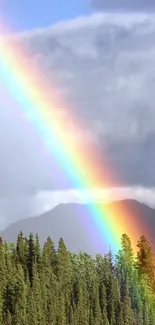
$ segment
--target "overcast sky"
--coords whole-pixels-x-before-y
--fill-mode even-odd
[[[71,111],[76,113],[85,126],[82,132],[82,137],[87,142],[98,145],[102,151],[102,155],[113,167],[113,171],[118,175],[122,185],[130,189],[127,196],[132,196],[138,192],[139,198],[150,203],[154,203],[155,173],[155,109],[154,105],[155,101],[155,16],[143,14],[106,14],[99,12],[87,17],[78,18],[67,22],[61,23],[47,29],[34,30],[17,36],[21,45],[28,46],[34,59],[39,62],[40,68],[47,72],[55,91],[68,101]],[[1,80],[0,87],[0,182],[0,227],[9,222],[21,217],[25,217],[44,210],[62,200],[68,200],[78,194],[68,192],[65,196],[52,191],[61,189],[65,183],[69,189],[74,185],[61,173],[58,163],[46,151],[33,127],[26,123],[20,114],[20,110],[16,102],[12,100]],[[105,9],[105,2],[95,0],[94,7],[101,9]],[[118,9],[122,1],[109,1],[114,9]],[[154,6],[152,1],[143,1],[143,10],[148,3],[148,9]],[[133,10],[135,2],[128,2]]]
[[[155,4],[154,0],[113,0],[89,0],[89,2],[92,6],[93,7],[100,10],[121,11],[127,11],[132,12],[130,11],[137,12],[150,12],[155,11]]]

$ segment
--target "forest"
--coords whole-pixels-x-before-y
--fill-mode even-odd
[[[110,250],[103,256],[98,254],[95,256],[90,256],[84,252],[79,252],[77,255],[67,250],[64,240],[61,237],[56,249],[55,244],[49,236],[41,248],[38,234],[34,235],[31,232],[26,239],[21,230],[18,236],[16,243],[9,243],[0,238],[0,324],[5,325],[155,325],[155,274],[154,253],[149,242],[143,234],[137,243],[137,254],[135,257],[132,247],[131,241],[127,234],[123,234],[121,240],[121,248],[115,257]]]

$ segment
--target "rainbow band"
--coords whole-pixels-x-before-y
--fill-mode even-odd
[[[92,157],[91,152],[86,152],[84,147],[74,138],[70,137],[66,130],[66,126],[61,115],[61,110],[56,108],[54,96],[51,92],[51,85],[41,71],[33,64],[30,65],[28,52],[22,49],[14,38],[6,39],[0,38],[0,78],[5,84],[16,101],[20,104],[21,112],[31,123],[34,126],[48,151],[53,153],[61,167],[68,176],[72,186],[70,187],[85,189],[100,186],[104,187],[108,177],[110,182],[110,172],[107,174],[107,168],[102,168],[102,173],[96,162],[92,162]],[[134,248],[136,246],[136,242],[141,231],[133,217],[126,211],[121,208],[116,208],[112,211],[107,207],[93,203],[88,205],[89,221],[86,225],[97,249],[104,248],[106,244],[115,252],[120,248],[120,237],[124,232],[128,233],[132,240]],[[98,162],[99,157],[95,151],[93,155]],[[66,118],[73,124],[73,119],[71,120],[69,113]],[[79,124],[74,119],[74,125]]]

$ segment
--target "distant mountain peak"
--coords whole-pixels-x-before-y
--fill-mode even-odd
[[[90,254],[96,253],[95,248],[90,237],[87,232],[86,227],[84,225],[83,219],[88,217],[90,223],[90,217],[88,211],[88,204],[82,203],[61,203],[63,204],[58,204],[55,208],[37,217],[20,220],[6,228],[0,235],[5,239],[9,241],[15,241],[20,230],[22,230],[25,236],[28,236],[30,232],[39,234],[41,244],[50,236],[57,243],[61,236],[64,239],[69,250],[75,252],[80,251],[84,251]],[[101,205],[105,206],[114,207],[114,212],[116,207],[118,212],[120,204],[124,211],[124,215],[129,212],[131,213],[131,216],[137,218],[138,224],[143,225],[144,233],[146,229],[149,234],[149,239],[154,245],[155,223],[155,209],[152,209],[146,205],[135,200],[131,199],[126,199],[122,200],[116,201],[109,203],[100,203],[96,205],[102,206]],[[119,224],[119,214],[116,215]],[[85,224],[87,224],[86,219]]]

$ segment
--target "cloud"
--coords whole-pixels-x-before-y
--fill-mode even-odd
[[[82,126],[76,135],[90,146],[98,145],[102,153],[103,161],[107,160],[107,169],[111,168],[113,173],[120,179],[120,184],[113,184],[116,186],[148,188],[155,188],[155,175],[154,171],[155,161],[155,111],[154,107],[155,97],[155,47],[154,43],[155,33],[155,15],[95,14],[89,17],[83,17],[65,23],[61,23],[47,29],[43,29],[17,35],[20,45],[28,47],[31,55],[51,81],[51,87],[63,101],[67,117],[69,113],[68,106],[73,115],[77,116]],[[26,198],[34,197],[38,192],[49,191],[55,191],[73,187],[72,183],[62,171],[59,164],[52,155],[47,152],[45,147],[34,128],[24,120],[20,109],[16,103],[10,96],[1,81],[0,88],[0,155],[1,159],[0,168],[0,196],[5,202],[19,197],[23,197],[22,203],[23,209],[29,215],[33,209],[31,200]],[[73,126],[67,126],[68,132],[75,136]],[[12,214],[8,207],[7,214]],[[27,206],[30,200],[30,207]]]
[[[117,200],[130,199],[134,199],[144,203],[154,208],[155,208],[155,188],[148,188],[138,187],[124,187],[123,188],[119,187],[110,188],[97,189],[88,189],[82,190],[72,189],[65,191],[43,191],[38,193],[34,198],[34,215],[38,215],[38,214],[46,212],[50,210],[60,203],[72,203],[70,202],[79,203],[89,203],[93,202],[100,203],[108,203]]]
[[[154,90],[155,80],[154,76],[155,54],[154,38],[155,34],[155,16],[143,15],[112,15],[96,14],[86,18],[81,18],[44,30],[36,31],[21,37],[21,41],[31,49],[34,57],[38,58],[41,67],[48,70],[48,75],[53,83],[52,75],[54,75],[62,91],[64,91],[71,110],[75,113],[85,126],[82,135],[85,139],[86,130],[98,143],[103,151],[103,155],[112,166],[124,184],[150,186],[154,186],[155,182],[154,172],[155,152],[155,144],[154,139],[155,129]]]
[[[93,7],[100,10],[107,10],[111,11],[115,10],[122,11],[144,12],[150,12],[155,11],[155,2],[152,0],[134,0],[130,1],[118,0],[108,0],[110,1],[102,0],[90,0],[89,2],[91,5]]]
[[[9,224],[17,221],[21,219],[27,218],[33,216],[37,216],[50,210],[60,203],[89,203],[93,202],[100,203],[108,203],[117,200],[130,199],[134,199],[144,203],[148,205],[153,208],[155,208],[155,188],[146,188],[133,186],[134,187],[120,187],[97,189],[89,189],[81,190],[73,189],[58,191],[54,191],[46,190],[40,191],[34,195],[25,196],[19,195],[14,197],[8,198],[4,198],[0,200],[0,230],[5,229]]]
[[[33,212],[35,212],[34,205],[34,197],[31,193],[31,195],[26,195],[24,192],[24,194],[6,197],[4,199],[4,197],[0,199],[0,230],[5,229],[10,223],[14,223],[16,221],[20,219],[25,218],[32,216],[33,216]]]

